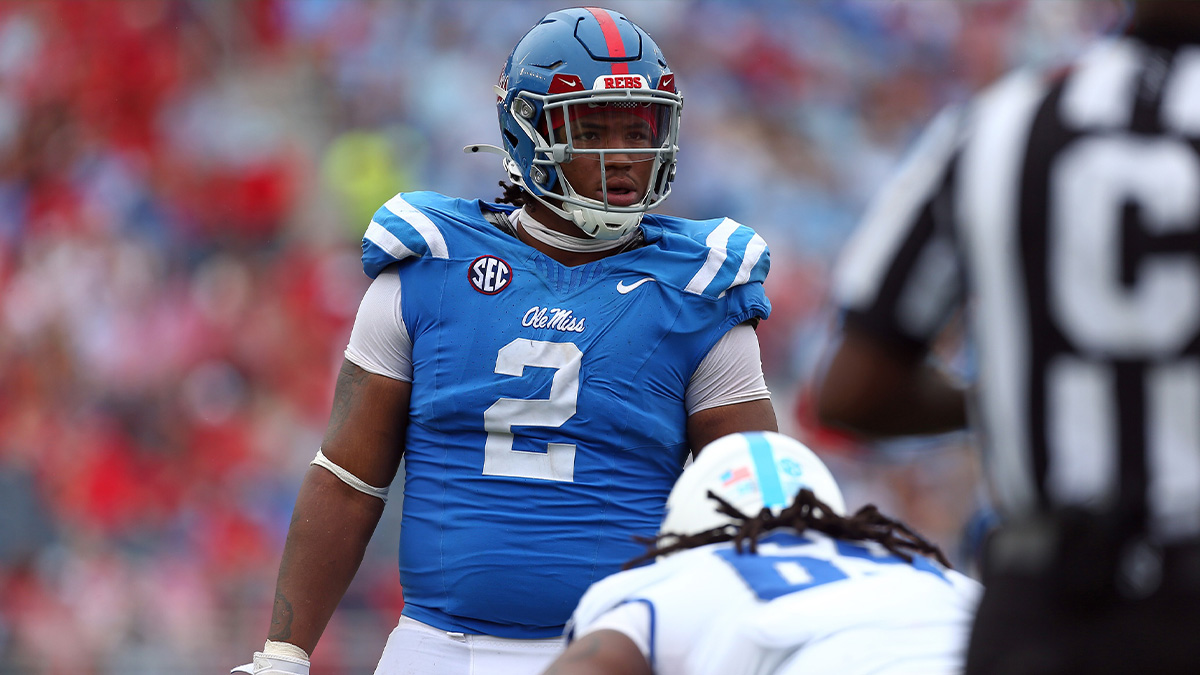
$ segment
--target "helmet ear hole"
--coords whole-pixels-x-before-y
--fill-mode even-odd
[[[528,101],[521,97],[516,97],[513,102],[513,113],[527,120],[532,120],[536,113],[536,108]]]

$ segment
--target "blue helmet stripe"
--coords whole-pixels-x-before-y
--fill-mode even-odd
[[[788,499],[783,489],[776,467],[774,453],[770,443],[763,433],[744,433],[747,440],[751,457],[754,464],[758,482],[764,504],[767,508],[785,507]]]

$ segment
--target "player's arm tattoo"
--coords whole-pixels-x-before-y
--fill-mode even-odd
[[[292,604],[284,594],[277,590],[275,596],[270,629],[268,639],[274,641],[284,641],[291,637],[292,622],[294,616]]]
[[[294,614],[292,603],[278,585],[275,592],[268,640],[285,641],[291,637]],[[281,558],[279,573],[281,579],[290,573],[292,551],[285,545]],[[289,530],[294,527],[299,519],[299,514],[293,510]]]
[[[331,416],[325,438],[331,438],[336,436],[356,405],[360,403],[363,388],[370,374],[361,368],[348,361],[344,361],[340,369],[337,379]]]

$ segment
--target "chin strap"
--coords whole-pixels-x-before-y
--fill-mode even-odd
[[[568,235],[549,228],[532,217],[522,208],[513,213],[511,217],[524,231],[536,240],[561,250],[576,252],[594,252],[611,250],[626,245],[640,233],[636,228],[626,233],[619,238],[610,240],[603,240],[590,237],[580,237]]]

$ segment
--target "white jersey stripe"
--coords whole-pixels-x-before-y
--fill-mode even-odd
[[[1177,56],[1173,74],[1164,91],[1161,113],[1163,124],[1166,128],[1188,136],[1200,136],[1200,47],[1192,47],[1180,50]]]
[[[1133,98],[1142,66],[1138,45],[1126,42],[1114,42],[1087,52],[1081,61],[1079,71],[1067,81],[1060,102],[1060,112],[1063,123],[1076,128],[1123,128],[1129,125],[1133,107],[1129,103]]]
[[[398,260],[416,256],[415,252],[410,249],[397,237],[377,222],[372,221],[366,231],[364,238],[388,253],[392,257]]]
[[[897,249],[904,243],[923,206],[922,198],[931,191],[934,183],[941,177],[946,162],[954,148],[960,116],[952,110],[941,114],[922,136],[917,146],[895,180],[889,184],[869,208],[860,227],[870,235],[851,238],[835,272],[834,291],[840,301],[849,306],[866,307],[879,293],[884,279],[890,268],[881,262],[895,259]]]
[[[446,243],[441,233],[435,224],[425,215],[405,200],[398,194],[383,205],[385,208],[411,225],[424,240],[429,248],[430,255],[435,258],[445,259],[449,257]]]
[[[909,335],[932,336],[944,325],[945,308],[950,305],[959,289],[956,283],[959,271],[953,246],[945,237],[934,237],[924,247],[911,275],[899,296],[897,304],[897,321]]]
[[[750,278],[754,268],[767,248],[765,240],[756,233],[748,243],[744,258],[737,274],[730,288],[740,285],[745,284]]]
[[[706,261],[699,272],[691,279],[684,290],[696,294],[702,294],[720,271],[728,256],[727,246],[730,237],[740,225],[732,219],[726,218],[707,236],[706,245],[710,248]]]
[[[1056,449],[1047,459],[1046,492],[1056,503],[1080,503],[1110,507],[1116,503],[1118,481],[1117,412],[1114,408],[1115,374],[1106,366],[1071,355],[1061,355],[1047,363],[1047,397],[1046,410],[1048,442]]]
[[[981,401],[985,420],[1004,421],[986,429],[992,449],[988,454],[990,473],[1000,502],[1014,514],[1035,507],[1036,483],[1025,436],[1028,429],[1028,316],[1023,300],[1024,288],[1017,240],[1018,202],[1013,196],[1020,194],[1022,169],[1029,130],[1044,92],[1040,81],[1030,73],[1009,79],[982,101],[980,118],[972,121],[990,132],[977,136],[964,152],[961,169],[961,183],[955,206],[960,216],[956,221],[967,224],[959,234],[976,275],[980,311],[975,313],[976,335],[980,343],[980,378],[990,381]]]
[[[1167,540],[1195,535],[1200,528],[1200,445],[1200,364],[1195,358],[1150,369],[1148,380],[1148,450],[1147,463],[1151,480],[1148,493],[1153,533]]]

